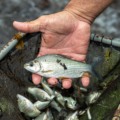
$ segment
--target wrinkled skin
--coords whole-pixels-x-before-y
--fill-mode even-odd
[[[74,14],[72,14],[67,11],[63,11],[61,12],[49,15],[39,17],[39,18],[33,21],[29,22],[18,22],[14,21],[13,24],[14,27],[20,31],[29,33],[41,31],[42,33],[42,41],[40,51],[38,55],[39,56],[47,54],[61,54],[71,58],[72,59],[80,61],[85,61],[86,56],[88,48],[89,43],[90,31],[90,24],[76,18]],[[69,77],[69,79],[63,79],[62,82],[63,87],[67,89],[71,87],[72,83],[72,81]],[[88,86],[90,81],[89,78],[90,77],[85,76],[81,78],[81,80],[84,87]],[[41,80],[41,76],[34,74],[32,76],[34,85],[35,84],[39,84]],[[49,78],[48,81],[49,84],[54,85],[58,83],[57,79],[53,78]]]

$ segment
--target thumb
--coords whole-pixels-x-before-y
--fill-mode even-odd
[[[21,22],[15,21],[14,20],[13,25],[17,30],[28,33],[37,32],[41,31],[42,33],[45,29],[45,25],[46,27],[45,21],[45,17],[39,17],[38,19],[28,22]]]

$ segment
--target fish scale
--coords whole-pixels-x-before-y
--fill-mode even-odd
[[[29,61],[31,62],[25,64],[24,67],[25,69],[29,71],[40,75],[46,77],[50,77],[59,78],[63,77],[68,78],[78,78],[82,76],[84,72],[87,72],[92,73],[92,69],[91,65],[81,62],[70,59],[61,55],[51,54],[50,55],[46,55],[38,57],[32,61]]]

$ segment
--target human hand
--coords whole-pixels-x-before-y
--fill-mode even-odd
[[[79,61],[85,61],[86,56],[88,48],[89,43],[90,31],[90,24],[86,22],[82,21],[78,19],[72,14],[67,11],[63,11],[61,12],[49,15],[39,17],[39,18],[33,21],[29,22],[13,22],[13,26],[20,31],[29,33],[41,31],[42,33],[42,40],[39,54],[37,55],[39,56],[47,54],[61,54],[69,57],[72,59]],[[72,83],[72,80],[70,78],[62,80],[62,83],[63,87],[67,89],[71,87]],[[34,74],[33,73],[32,77],[34,84],[39,84],[41,80],[41,76]],[[90,81],[89,78],[90,77],[85,76],[81,78],[81,80],[84,87],[88,86]],[[48,81],[49,84],[54,85],[58,83],[57,79],[53,78],[49,78]]]

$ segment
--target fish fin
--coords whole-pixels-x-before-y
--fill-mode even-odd
[[[52,70],[48,70],[44,71],[41,72],[45,73],[50,73],[54,71]]]

